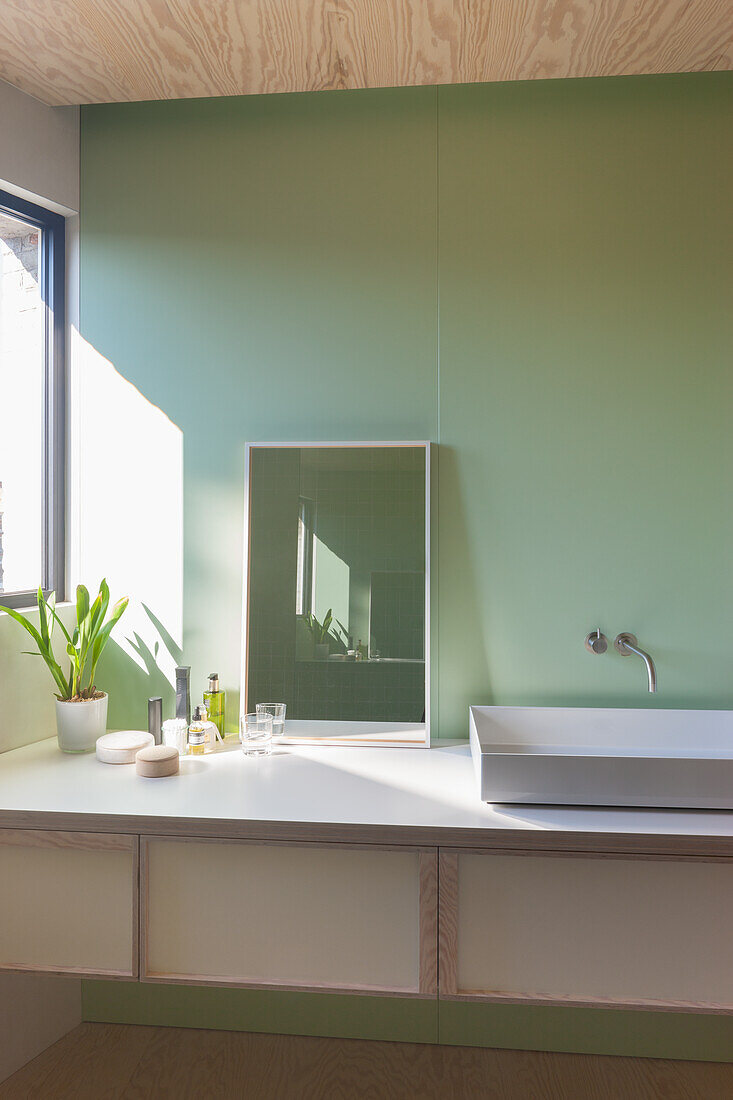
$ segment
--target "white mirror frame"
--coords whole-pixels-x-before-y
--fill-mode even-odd
[[[286,715],[285,736],[277,740],[282,744],[324,746],[373,746],[403,748],[407,747],[430,748],[430,664],[431,642],[430,617],[430,469],[431,443],[427,441],[378,441],[374,442],[352,441],[340,442],[326,441],[304,442],[267,442],[247,443],[245,448],[244,533],[242,617],[242,653],[240,707],[240,719],[246,711],[248,662],[248,612],[250,568],[251,452],[257,449],[290,448],[294,449],[319,448],[393,448],[400,447],[423,448],[425,452],[425,723],[349,722],[289,719]]]

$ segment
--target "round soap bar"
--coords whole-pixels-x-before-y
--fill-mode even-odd
[[[131,764],[135,762],[137,752],[141,749],[154,744],[154,737],[149,732],[128,730],[107,733],[96,740],[96,756],[101,762],[116,764]]]
[[[137,774],[146,777],[162,777],[174,775],[179,772],[179,752],[174,746],[160,745],[151,745],[140,750],[135,757]]]

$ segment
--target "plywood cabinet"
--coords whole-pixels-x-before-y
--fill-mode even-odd
[[[391,993],[410,996],[435,996],[437,992],[437,849],[360,847],[152,837],[142,839],[142,980],[239,986]]]
[[[604,1005],[733,1012],[733,956],[728,917],[733,908],[733,861],[729,858],[527,852],[384,845],[104,834],[2,828],[0,838],[0,969],[134,979],[152,982],[327,991],[476,1001],[576,1005]]]
[[[136,978],[138,971],[137,916],[138,898],[138,840],[136,836],[31,830],[0,829],[0,969],[72,974],[118,978]]]
[[[725,859],[691,860],[514,854],[440,850],[440,995],[451,999],[573,1004],[606,1004],[711,1011],[733,1011],[733,950],[730,933],[730,913],[733,906],[733,863]]]

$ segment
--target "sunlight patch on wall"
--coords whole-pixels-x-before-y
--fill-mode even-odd
[[[71,566],[72,584],[83,581],[91,590],[105,575],[114,599],[128,594],[131,605],[112,636],[137,667],[151,674],[154,667],[172,684],[182,642],[183,556],[183,435],[180,429],[74,329],[72,336],[73,401],[71,510],[72,514]]]

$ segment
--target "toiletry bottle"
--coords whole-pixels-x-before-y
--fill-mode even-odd
[[[210,719],[205,705],[198,705],[194,708],[193,717],[193,721],[203,724],[205,735],[205,746],[204,751],[207,753],[213,752],[216,748],[219,742],[219,736],[217,727]]]
[[[194,716],[188,728],[188,752],[192,755],[200,755],[204,754],[206,750],[207,732],[207,721],[199,713],[203,708],[195,707]]]
[[[162,741],[162,697],[151,697],[148,701],[148,727],[149,733],[153,736],[155,745],[160,745]]]
[[[203,693],[203,700],[208,712],[209,719],[216,726],[220,740],[224,741],[225,733],[225,692],[220,690],[218,673],[209,674],[208,690]]]
[[[185,719],[189,725],[191,721],[190,694],[190,666],[180,666],[175,669],[176,679],[176,718]]]

